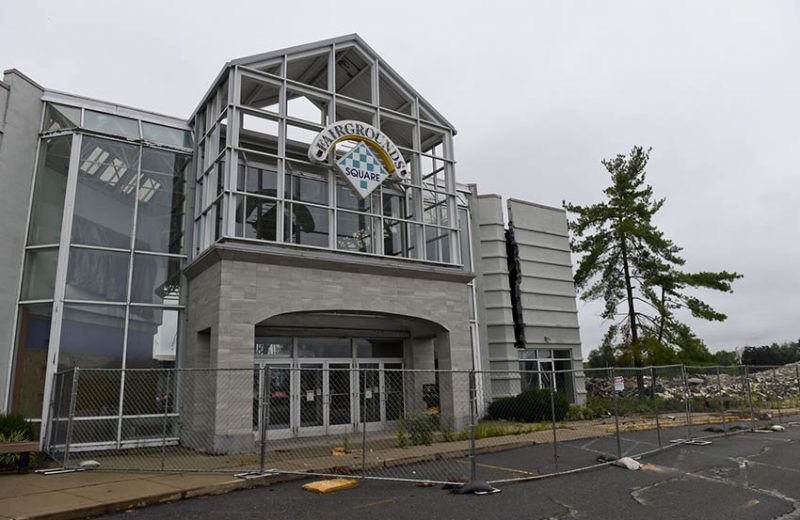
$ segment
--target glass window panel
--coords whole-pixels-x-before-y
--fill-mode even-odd
[[[72,244],[96,245],[129,249],[130,247],[139,163],[139,146],[91,137],[84,137],[79,168],[72,232]]]
[[[278,171],[277,159],[273,159],[244,152],[239,152],[238,186],[238,190],[273,197],[277,197]]]
[[[75,248],[71,248],[67,275],[66,298],[70,299],[108,301],[124,302],[126,299],[129,257],[128,253]]]
[[[287,242],[298,244],[310,245],[322,247],[329,247],[329,227],[330,213],[328,209],[294,203],[289,205],[290,207],[289,218],[290,222],[285,223],[286,234],[285,238]]]
[[[337,214],[337,249],[373,253],[374,251],[374,239],[375,229],[373,217],[363,214],[340,211]]]
[[[385,371],[384,379],[385,377],[386,403],[386,420],[391,421],[401,419],[404,415],[404,374],[402,371],[402,363],[387,363],[384,365]]]
[[[401,221],[389,219],[384,219],[383,223],[384,243],[384,255],[391,256],[409,257],[411,241],[409,239],[409,226],[411,225]]]
[[[48,132],[75,128],[80,126],[81,110],[79,108],[49,103],[48,102],[42,132]]]
[[[298,348],[298,358],[307,358],[311,357],[322,358],[334,357],[335,358],[349,358],[352,356],[351,351],[350,338],[345,338],[315,337],[309,338],[297,338]]]
[[[421,198],[421,189],[416,187],[406,187],[406,200],[407,198],[406,206],[408,214],[408,219],[411,220],[420,221],[419,207],[422,205]]]
[[[125,418],[122,420],[121,437],[122,442],[128,441],[137,442],[149,439],[157,441],[156,445],[160,445],[163,434],[165,430],[168,437],[174,435],[174,430],[175,417],[165,417],[139,418]],[[152,387],[148,387],[146,392],[139,394],[137,404],[143,406],[148,406],[154,410],[158,410],[158,406],[150,406],[153,404],[147,399],[156,399],[155,403],[159,403],[163,396],[154,392]],[[128,406],[128,384],[126,379],[126,391],[124,408]],[[163,410],[152,412],[141,412],[141,414],[150,413],[164,414]],[[131,405],[132,408],[136,408],[136,405]]]
[[[54,295],[55,279],[58,254],[58,249],[47,249],[29,250],[26,255],[21,296],[21,300],[52,299]]]
[[[178,304],[180,300],[180,278],[182,259],[174,257],[165,257],[152,255],[134,254],[131,290],[131,301],[139,303],[153,303]]]
[[[28,244],[32,245],[49,244],[57,244],[60,240],[60,236],[72,138],[70,135],[41,140],[41,149],[35,183],[33,196],[28,234]]]
[[[453,197],[440,193],[427,190],[423,190],[424,196],[424,219],[425,223],[437,224],[443,226],[448,226],[450,222],[448,207],[448,202],[452,201]]]
[[[17,344],[15,366],[13,377],[11,409],[12,413],[21,414],[27,418],[37,418],[41,416],[49,346],[52,311],[52,304],[20,305],[16,340]]]
[[[403,219],[404,218],[408,218],[409,216],[406,210],[406,199],[404,194],[400,193],[392,193],[384,190],[382,195],[383,201],[383,216]]]
[[[97,371],[80,365],[81,370],[79,378],[75,404],[75,417],[117,416],[118,414],[121,386],[121,371]],[[112,439],[116,437],[116,431],[111,434]],[[104,437],[95,440],[112,440]],[[73,423],[73,431],[75,425],[77,421]]]
[[[224,235],[223,218],[224,213],[223,210],[223,202],[221,198],[215,203],[213,205],[213,209],[209,213],[209,218],[213,218],[214,226],[214,241],[219,240]]]
[[[469,213],[467,209],[462,207],[458,207],[459,225],[459,230],[460,248],[461,262],[465,271],[469,271],[472,269],[470,251],[471,245],[469,239]]]
[[[221,112],[227,109],[229,102],[229,82],[227,77],[222,83],[218,90],[220,103],[219,104],[219,108],[220,112]]]
[[[91,130],[95,130],[104,133],[131,138],[139,138],[139,124],[137,120],[122,117],[110,114],[86,110],[85,115],[84,127]]]
[[[142,154],[142,166],[139,181],[136,240],[135,245],[136,249],[177,254],[184,253],[184,222],[186,175],[191,158],[186,155],[143,147]]]
[[[60,371],[75,367],[86,368],[121,368],[125,317],[125,306],[77,304],[68,303],[64,305],[58,366]],[[117,389],[115,396],[120,393]]]
[[[192,140],[190,132],[184,130],[142,121],[142,131],[144,139],[151,142],[174,147],[183,148],[192,148]]]
[[[255,339],[255,356],[260,357],[269,357],[288,358],[292,357],[293,341],[291,337],[258,336],[258,334]]]
[[[87,443],[116,442],[117,434],[118,419],[91,420],[79,420],[73,422],[71,442],[76,444],[83,443]],[[93,415],[92,411],[104,412],[102,415],[113,415],[113,404],[113,400],[104,397],[102,406],[99,402],[90,401],[86,403],[86,416]],[[110,392],[113,385],[99,385]],[[111,410],[112,412],[104,413]]]
[[[277,236],[276,232],[277,228],[278,203],[274,200],[264,199],[257,197],[251,197],[237,196],[236,223],[236,236],[261,240],[275,241]]]
[[[128,328],[128,335],[126,357],[126,368],[150,368],[171,366],[175,359],[178,336],[179,310],[175,310],[150,307],[131,307]]]
[[[356,348],[356,356],[360,358],[403,358],[403,341],[398,339],[374,339],[356,338],[354,341]]]
[[[324,205],[328,205],[329,200],[328,189],[328,168],[301,164],[286,161],[287,173],[292,175],[287,176],[287,180],[290,184],[291,198],[298,201],[315,203]]]
[[[336,188],[337,208],[348,209],[365,212],[372,212],[373,208],[377,210],[378,193],[378,189],[367,197],[363,199],[347,184],[339,181]]]
[[[448,263],[450,262],[450,243],[449,230],[427,226],[425,230],[426,242],[426,257],[428,260]]]

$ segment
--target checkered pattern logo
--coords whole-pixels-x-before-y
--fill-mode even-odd
[[[388,175],[382,163],[373,153],[364,142],[359,142],[354,148],[337,162],[338,167],[357,193],[363,198],[369,195],[373,190],[379,186]]]

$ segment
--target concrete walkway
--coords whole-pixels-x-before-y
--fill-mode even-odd
[[[274,476],[250,480],[239,479],[229,474],[183,473],[130,473],[95,471],[82,471],[55,475],[30,474],[22,475],[0,475],[0,519],[65,519],[82,518],[198,496],[221,494],[238,489],[244,489],[293,479],[300,477]]]

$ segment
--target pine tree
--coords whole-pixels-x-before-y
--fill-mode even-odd
[[[580,256],[574,279],[584,301],[603,299],[605,305],[601,317],[611,322],[605,341],[621,336],[624,349],[636,367],[642,366],[642,349],[647,343],[651,352],[653,340],[661,345],[677,346],[685,342],[688,351],[698,351],[696,339],[690,329],[675,318],[675,310],[688,309],[695,318],[721,321],[727,318],[696,297],[685,293],[688,288],[708,288],[730,293],[733,281],[742,275],[726,271],[716,272],[686,273],[679,269],[686,261],[678,254],[682,251],[651,222],[666,200],[654,199],[652,187],[645,183],[646,167],[651,150],[636,146],[628,155],[617,155],[614,159],[601,161],[611,177],[611,184],[603,192],[606,200],[589,206],[581,206],[564,202],[564,208],[575,217],[569,223],[572,250]]]

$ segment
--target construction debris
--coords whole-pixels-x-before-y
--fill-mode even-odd
[[[358,481],[351,479],[329,479],[319,481],[311,482],[303,485],[302,488],[306,490],[322,494],[334,492],[352,488],[358,486]]]

